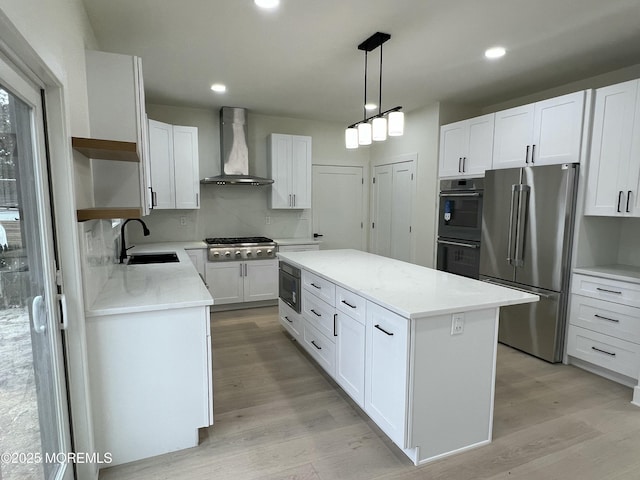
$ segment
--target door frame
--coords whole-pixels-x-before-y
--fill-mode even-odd
[[[363,225],[361,233],[361,248],[365,251],[369,251],[369,229],[363,227],[369,223],[368,213],[370,209],[367,204],[367,200],[369,197],[369,186],[366,181],[363,183],[362,198],[362,214],[361,221]],[[367,165],[357,164],[312,164],[311,168],[312,176],[312,186],[313,182],[314,169],[317,167],[353,168],[362,168],[362,178],[364,179],[368,178],[370,169]],[[312,204],[310,234],[310,238],[313,235],[315,227],[315,220],[314,213],[317,207]],[[313,192],[312,190],[311,195],[313,201]]]
[[[62,291],[66,297],[68,327],[63,333],[67,362],[68,399],[71,419],[72,448],[76,452],[95,453],[88,382],[88,373],[82,277],[75,195],[73,151],[72,153],[66,86],[23,36],[2,10],[0,10],[0,53],[18,69],[19,73],[44,91],[46,102],[46,133],[51,161],[49,171],[51,190],[53,219],[56,230],[56,242]],[[79,463],[75,465],[77,478],[98,478],[97,465],[90,463]],[[74,133],[88,136],[88,120],[86,132]]]
[[[410,237],[410,262],[415,264],[416,254],[416,213],[418,209],[415,206],[417,194],[417,167],[418,153],[416,152],[391,157],[373,162],[370,169],[370,179],[369,183],[370,187],[369,200],[369,216],[368,241],[367,249],[371,252],[373,235],[372,231],[372,219],[374,218],[375,194],[375,190],[373,187],[373,180],[375,173],[375,168],[380,166],[391,165],[402,163],[411,163],[412,167],[413,181],[410,193],[411,199],[411,210],[410,214],[412,230]]]

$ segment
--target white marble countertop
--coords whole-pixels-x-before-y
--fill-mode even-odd
[[[279,245],[301,245],[320,244],[322,241],[312,238],[285,238],[283,239],[272,239]]]
[[[577,267],[573,269],[574,273],[582,274],[623,281],[640,284],[640,267],[628,265],[614,264],[609,265],[586,267]]]
[[[213,299],[184,249],[201,248],[191,246],[197,242],[173,242],[171,243],[143,244],[131,249],[128,253],[161,252],[176,252],[180,262],[139,265],[116,265],[111,276],[107,281],[93,304],[85,313],[86,317],[91,317],[129,313],[163,310],[212,305]]]
[[[538,296],[507,288],[392,259],[356,250],[321,250],[319,251],[291,252],[277,253],[280,259],[321,276],[334,283],[350,290],[406,318],[417,318],[539,301]]]

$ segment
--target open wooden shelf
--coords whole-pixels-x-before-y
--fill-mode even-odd
[[[81,222],[99,219],[120,219],[139,218],[142,216],[142,212],[141,208],[137,207],[128,208],[127,206],[122,208],[95,208],[77,209],[77,221]]]
[[[72,137],[72,147],[87,157],[96,159],[135,162],[140,162],[137,151],[137,144],[134,142],[127,142],[76,137]]]

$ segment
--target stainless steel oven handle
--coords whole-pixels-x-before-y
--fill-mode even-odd
[[[455,246],[459,246],[463,247],[476,249],[481,247],[479,245],[475,244],[468,243],[443,240],[438,239],[437,242],[438,244],[442,244]]]
[[[452,193],[440,192],[439,196],[442,197],[478,197],[483,196],[481,192],[458,193]]]

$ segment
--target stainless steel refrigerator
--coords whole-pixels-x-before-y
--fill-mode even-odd
[[[480,264],[480,279],[540,295],[540,302],[500,308],[499,341],[551,362],[561,362],[563,352],[573,231],[576,188],[578,177],[578,164],[563,164],[488,171],[485,176],[485,183]]]

